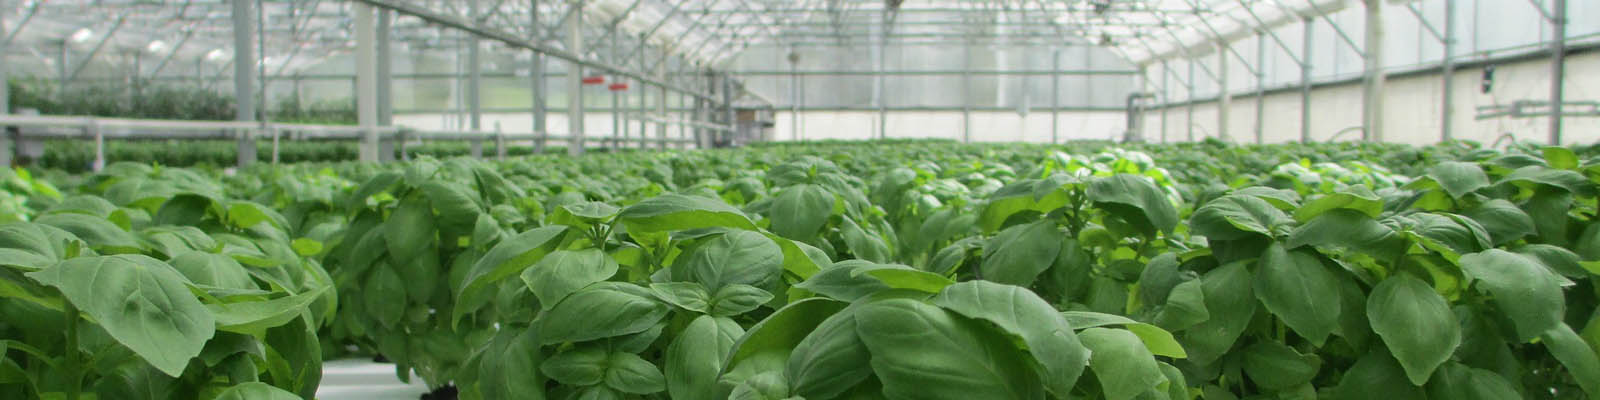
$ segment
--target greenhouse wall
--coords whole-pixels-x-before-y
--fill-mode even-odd
[[[861,139],[864,132],[877,132],[879,113],[872,111],[804,111],[799,113],[799,121],[794,120],[795,113],[780,110],[775,117],[774,138],[781,141],[798,140]],[[1025,115],[1012,111],[975,111],[971,113],[971,142],[1023,142],[1046,143],[1051,141],[1051,116],[1049,112],[1035,110]],[[963,140],[963,119],[961,111],[895,111],[888,113],[887,138],[929,138]],[[1122,111],[1065,111],[1058,114],[1058,138],[1062,141],[1080,139],[1110,139],[1119,137],[1125,130],[1125,117]]]
[[[1503,134],[1510,133],[1520,140],[1546,141],[1548,137],[1548,118],[1497,118],[1476,120],[1477,106],[1507,105],[1520,100],[1545,101],[1549,96],[1550,63],[1546,58],[1533,59],[1496,65],[1495,80],[1490,93],[1479,91],[1483,68],[1478,66],[1458,69],[1453,79],[1455,90],[1454,138],[1491,143]],[[1385,141],[1418,144],[1434,143],[1441,139],[1442,78],[1437,72],[1390,77],[1385,87]],[[1312,140],[1326,140],[1342,130],[1361,125],[1361,85],[1356,81],[1316,87],[1312,94]],[[1300,95],[1297,90],[1270,91],[1265,97],[1264,141],[1268,143],[1292,142],[1300,139],[1301,112]],[[1600,70],[1600,50],[1569,55],[1567,59],[1566,102],[1600,101],[1600,75],[1583,72]],[[1226,135],[1234,142],[1254,141],[1255,95],[1246,92],[1233,95]],[[1600,117],[1564,117],[1563,141],[1567,143],[1593,143],[1600,139]],[[1196,139],[1219,136],[1215,100],[1195,103],[1194,120]],[[1187,105],[1179,104],[1166,109],[1166,141],[1181,141],[1187,138]],[[1158,143],[1162,137],[1161,110],[1151,110],[1145,117],[1145,138]],[[1360,139],[1359,132],[1350,132],[1338,137],[1342,140]]]

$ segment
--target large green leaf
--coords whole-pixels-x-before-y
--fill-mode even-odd
[[[1451,161],[1436,164],[1428,169],[1426,176],[1435,182],[1453,198],[1459,199],[1467,194],[1490,185],[1489,179],[1480,166],[1474,163]]]
[[[1436,368],[1449,358],[1462,341],[1460,326],[1445,300],[1427,283],[1407,275],[1396,275],[1386,279],[1374,287],[1367,301],[1367,315],[1372,327],[1400,363],[1410,381],[1418,387],[1426,383]]]
[[[1011,342],[982,324],[962,318],[940,308],[912,299],[888,299],[871,302],[862,306],[856,313],[857,332],[871,354],[871,367],[883,385],[883,393],[887,398],[948,399],[952,400],[977,398],[1012,399],[1044,399],[1044,390],[1038,377],[1027,364],[1026,357]]]
[[[293,393],[272,386],[264,383],[254,382],[249,382],[230,387],[219,394],[214,400],[300,400],[299,396]]]
[[[230,289],[258,289],[247,270],[238,262],[232,258],[221,254],[192,251],[187,251],[175,255],[168,263],[193,283],[197,285]]]
[[[1008,334],[1021,339],[1040,366],[1040,377],[1048,390],[1060,397],[1067,397],[1089,359],[1089,353],[1073,333],[1074,327],[1048,303],[1029,290],[1020,287],[981,281],[970,281],[952,285],[932,299],[934,304],[966,317],[991,322]]]
[[[1150,182],[1149,178],[1130,174],[1119,174],[1115,176],[1093,179],[1087,187],[1087,197],[1099,206],[1105,208],[1135,224],[1146,224],[1137,227],[1150,236],[1156,231],[1171,234],[1178,222],[1178,214],[1165,192]]]
[[[981,277],[985,280],[1011,285],[1030,286],[1037,278],[1039,274],[1049,268],[1057,257],[1064,235],[1052,220],[1042,220],[1033,223],[1011,226],[986,242],[984,248],[984,259],[980,269]]]
[[[1139,322],[1119,315],[1080,311],[1066,311],[1060,313],[1074,329],[1081,329],[1111,326],[1120,326],[1137,336],[1151,353],[1162,356],[1176,358],[1188,358],[1187,353],[1170,332],[1151,324]]]
[[[847,303],[821,298],[813,297],[794,302],[782,308],[753,326],[738,340],[723,366],[722,379],[735,384],[763,372],[772,371],[781,371],[796,346],[826,319],[845,308]]]
[[[585,249],[583,250],[563,250],[552,252],[531,267],[523,271],[521,277],[546,311],[568,295],[591,284],[605,280],[616,274],[619,267],[616,261],[600,249]]]
[[[1329,335],[1337,329],[1341,308],[1337,281],[1332,272],[1313,254],[1302,251],[1288,251],[1281,244],[1273,243],[1261,257],[1253,286],[1255,296],[1268,311],[1282,320],[1290,328],[1316,345],[1321,346]]]
[[[1310,382],[1317,374],[1321,366],[1321,361],[1316,355],[1302,354],[1293,348],[1277,342],[1263,341],[1243,349],[1244,366],[1243,371],[1257,386],[1274,391],[1283,391]]]
[[[1252,292],[1252,277],[1244,262],[1236,262],[1214,269],[1201,277],[1201,291],[1204,297],[1205,306],[1211,318],[1184,331],[1181,342],[1190,359],[1199,364],[1209,364],[1225,355],[1243,333],[1256,313],[1258,303]]]
[[[385,243],[391,259],[397,262],[407,262],[414,259],[436,243],[435,219],[430,205],[426,198],[420,195],[413,195],[404,199],[385,222],[382,227]]]
[[[742,284],[761,287],[774,281],[782,274],[784,257],[782,249],[770,239],[760,233],[752,231],[733,231],[716,236],[679,259],[672,269],[677,279],[699,282],[713,293],[727,284]]]
[[[1404,400],[1423,399],[1427,398],[1423,391],[1406,379],[1407,374],[1391,355],[1375,349],[1360,357],[1344,374],[1339,383],[1334,389],[1335,398],[1341,400],[1355,400],[1378,399]]]
[[[1301,222],[1306,222],[1330,210],[1337,209],[1348,209],[1360,212],[1376,219],[1383,211],[1383,199],[1364,185],[1355,185],[1338,189],[1334,192],[1317,197],[1294,211],[1294,218]]]
[[[1404,253],[1409,244],[1392,228],[1382,224],[1362,212],[1346,209],[1334,209],[1326,212],[1293,230],[1285,244],[1290,249],[1310,245],[1326,251],[1364,253],[1380,259],[1392,259]]]
[[[727,318],[701,316],[694,319],[672,342],[667,348],[664,372],[667,392],[674,399],[697,400],[714,400],[718,392],[716,380],[728,355],[732,352],[735,342],[745,331],[734,321]]]
[[[1494,302],[1513,323],[1520,341],[1527,342],[1537,338],[1545,332],[1561,324],[1566,307],[1558,277],[1532,257],[1512,253],[1497,249],[1462,256],[1460,262],[1462,269],[1485,288],[1494,296]]]
[[[1103,328],[1089,328],[1078,334],[1083,343],[1092,353],[1090,367],[1099,381],[1104,398],[1110,400],[1125,400],[1132,399],[1166,381],[1165,377],[1153,356],[1137,336],[1128,331]]]
[[[1500,375],[1490,371],[1471,367],[1455,362],[1449,362],[1439,368],[1427,387],[1430,398],[1473,400],[1488,400],[1522,398],[1522,396],[1510,382]]]
[[[614,282],[600,282],[573,293],[542,315],[538,323],[540,341],[546,345],[567,342],[577,342],[618,336],[645,331],[664,318],[670,310],[666,305],[656,301],[647,289],[630,284]]]
[[[477,260],[463,278],[455,294],[458,304],[467,303],[465,298],[469,296],[486,296],[485,289],[491,284],[521,273],[522,270],[536,263],[553,250],[561,235],[567,231],[565,226],[544,226],[504,239],[481,258]],[[457,308],[451,321],[458,321],[468,310]]]
[[[205,305],[214,316],[219,330],[245,334],[264,335],[267,329],[283,325],[300,316],[307,311],[310,304],[318,299],[329,287],[321,287],[317,289],[298,294],[269,300]]]
[[[45,215],[34,221],[40,224],[49,225],[67,232],[81,239],[95,249],[103,253],[138,253],[142,247],[134,236],[106,219],[82,214],[69,213]]]
[[[25,271],[34,271],[53,266],[66,256],[69,241],[78,240],[72,234],[52,226],[33,223],[20,222],[0,225],[0,265],[17,267]]]
[[[834,205],[834,196],[820,185],[802,184],[786,188],[777,193],[771,204],[767,214],[771,222],[771,230],[778,235],[795,240],[808,240],[815,236],[833,213]]]
[[[1254,196],[1230,195],[1209,202],[1195,211],[1190,220],[1191,232],[1216,240],[1237,240],[1252,234],[1259,234],[1271,238],[1288,234],[1288,226],[1293,220],[1266,201]]]
[[[1600,397],[1600,351],[1590,346],[1566,324],[1560,324],[1545,333],[1542,337],[1543,342],[1553,356],[1564,366],[1585,392],[1592,398]]]
[[[1512,203],[1503,199],[1491,199],[1473,208],[1465,210],[1461,214],[1481,224],[1489,234],[1494,245],[1501,245],[1522,238],[1535,232],[1535,225],[1531,217]]]
[[[534,329],[506,329],[499,331],[483,353],[480,362],[478,386],[486,398],[516,398],[534,400],[544,400],[546,378],[539,369],[545,358]]]
[[[76,258],[27,275],[43,284],[59,289],[66,299],[99,324],[114,339],[166,374],[176,377],[182,374],[189,361],[200,353],[206,343],[215,333],[215,319],[185,286],[190,282],[169,265],[142,255],[116,255],[110,256]]]
[[[607,387],[620,392],[641,395],[656,393],[666,390],[666,381],[663,375],[655,365],[635,354],[623,352],[613,352],[609,355],[603,381]]]
[[[795,346],[784,373],[792,394],[808,398],[833,398],[862,382],[872,375],[868,349],[857,333],[859,324],[858,313],[866,305],[854,305],[828,318],[820,324]]]
[[[713,227],[725,227],[743,229],[755,229],[754,224],[739,210],[719,201],[703,197],[678,194],[663,194],[637,203],[622,210],[617,219],[627,225],[629,232],[673,231]]]

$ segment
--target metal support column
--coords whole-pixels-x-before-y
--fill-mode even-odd
[[[1551,46],[1552,54],[1550,80],[1550,97],[1549,144],[1558,146],[1562,144],[1564,90],[1567,22],[1567,0],[1553,0],[1551,13],[1552,31],[1552,42]]]
[[[1170,98],[1170,75],[1171,77],[1170,65],[1168,61],[1163,60],[1161,63],[1162,74],[1161,87],[1161,97],[1160,95],[1161,107],[1160,121],[1161,131],[1159,136],[1161,143],[1168,143],[1169,121],[1169,111],[1171,103]]]
[[[1266,65],[1265,61],[1266,57],[1266,38],[1264,33],[1257,31],[1257,46],[1255,76],[1255,112],[1254,131],[1256,144],[1264,144],[1264,129],[1265,81]]]
[[[548,133],[546,124],[547,114],[545,65],[546,61],[544,54],[536,51],[529,51],[532,53],[530,59],[530,73],[532,100],[532,128],[538,137],[534,142],[533,147],[536,154],[543,153]],[[544,31],[539,16],[538,0],[530,0],[530,23],[532,36],[530,40],[534,42],[541,42],[540,33]]]
[[[482,54],[481,40],[477,35],[469,33],[470,37],[465,43],[468,47],[468,58],[466,67],[468,71],[468,81],[465,93],[469,116],[469,129],[476,137],[471,142],[471,155],[475,158],[482,159],[484,154],[483,144],[482,105],[482,64],[481,60]],[[467,0],[469,18],[475,24],[479,24],[482,17],[481,0]]]
[[[1313,32],[1314,26],[1312,18],[1307,17],[1302,20],[1303,32],[1302,55],[1299,59],[1301,71],[1301,143],[1311,143],[1311,111],[1312,73],[1311,54],[1313,47]]]
[[[360,161],[367,162],[380,161],[380,147],[378,135],[377,97],[376,36],[374,8],[364,4],[354,4],[351,11],[355,13],[355,33],[357,45],[355,53],[356,69],[356,91],[358,122],[362,130],[362,141],[360,147]]]
[[[608,90],[611,98],[611,108],[610,112],[612,121],[611,137],[609,141],[612,148],[620,147],[620,139],[624,138],[623,130],[625,126],[621,117],[621,93],[616,90]],[[617,24],[612,24],[609,28],[608,36],[611,38],[610,52],[614,61],[620,59],[620,55],[616,53],[618,48],[617,43]],[[613,84],[621,82],[623,78],[617,77]]]
[[[1059,144],[1059,91],[1060,52],[1059,48],[1052,51],[1051,88],[1051,109],[1050,113],[1051,117],[1051,144]]]
[[[1445,16],[1443,40],[1442,81],[1442,92],[1441,140],[1448,141],[1453,139],[1453,132],[1455,107],[1454,102],[1454,86],[1453,78],[1456,68],[1454,45],[1456,41],[1456,1],[1445,1]]]
[[[658,118],[656,129],[656,135],[658,142],[658,148],[663,151],[668,149],[668,133],[667,112],[669,95],[666,86],[658,86],[659,90],[658,100],[656,104],[656,118]],[[665,81],[666,76],[659,74],[664,70],[658,67],[658,74],[659,78]]]
[[[70,79],[70,45],[68,41],[64,39],[59,44],[57,58],[57,70],[58,88],[64,92]]]
[[[378,125],[383,126],[393,126],[393,115],[392,86],[393,74],[391,66],[392,54],[391,28],[394,15],[392,10],[377,10],[377,18],[375,35],[376,45],[375,53],[376,61],[376,89]]]
[[[1231,112],[1232,94],[1229,84],[1229,66],[1230,62],[1227,56],[1229,45],[1224,42],[1217,42],[1217,60],[1218,64],[1217,77],[1217,83],[1219,87],[1219,99],[1217,113],[1217,137],[1222,140],[1232,142],[1229,126]]]
[[[971,143],[972,136],[971,131],[972,127],[971,122],[971,63],[970,61],[972,57],[971,50],[972,43],[963,43],[963,48],[964,54],[961,74],[962,84],[962,134],[964,143]]]
[[[574,61],[569,63],[567,70],[568,105],[567,109],[569,130],[568,134],[570,138],[567,142],[567,151],[570,156],[579,156],[584,154],[585,147],[584,126],[583,71],[583,63]],[[574,14],[568,22],[567,48],[571,53],[580,55],[585,54],[582,25],[584,1],[581,0],[572,5]]]
[[[1385,140],[1383,127],[1384,87],[1386,75],[1383,69],[1384,35],[1383,0],[1363,0],[1366,6],[1365,21],[1366,34],[1363,53],[1365,64],[1363,92],[1363,124],[1365,128],[1363,136],[1364,140],[1381,142]]]
[[[1198,60],[1191,58],[1187,60],[1187,76],[1185,80],[1186,106],[1185,110],[1186,140],[1190,142],[1195,141],[1195,126],[1194,115],[1196,102],[1195,85],[1195,71]]]
[[[724,74],[721,79],[723,87],[723,95],[724,123],[731,131],[722,131],[718,137],[724,137],[724,142],[738,142],[738,124],[736,112],[734,105],[735,99],[733,80],[731,76]]]
[[[256,88],[257,57],[255,36],[257,20],[254,15],[255,0],[232,0],[232,19],[234,34],[234,82],[236,110],[236,120],[241,121],[256,121]],[[237,165],[241,167],[248,166],[256,160],[256,150],[252,130],[239,131],[239,139],[237,143]]]
[[[874,25],[877,29],[877,39],[872,49],[876,53],[875,61],[874,88],[873,97],[878,107],[878,139],[887,139],[887,122],[888,108],[886,98],[885,82],[886,78],[883,73],[886,69],[886,51],[888,24],[888,7],[880,12],[880,24]]]
[[[0,36],[0,116],[10,115],[7,69],[11,64],[5,61],[5,57],[9,54],[6,38]],[[9,168],[12,163],[12,157],[14,153],[11,142],[11,136],[8,128],[0,125],[0,168]],[[8,32],[6,28],[4,13],[0,13],[0,33]],[[0,10],[10,5],[8,0],[0,0]]]

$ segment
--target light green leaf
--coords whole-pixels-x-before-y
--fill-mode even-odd
[[[654,283],[649,286],[656,298],[683,309],[701,313],[708,313],[711,302],[711,296],[701,284],[693,282],[668,282],[664,283]]]
[[[1288,224],[1294,222],[1281,211],[1265,201],[1253,196],[1229,195],[1209,202],[1195,211],[1190,219],[1191,232],[1215,240],[1234,240],[1246,238],[1252,234],[1258,234],[1271,238],[1288,233]]]
[[[1029,286],[1035,281],[1040,273],[1049,268],[1056,258],[1064,235],[1052,220],[1042,220],[1037,222],[1009,227],[987,241],[984,246],[984,259],[980,269],[981,277],[985,280],[1006,284]]]
[[[301,400],[299,396],[291,392],[286,391],[264,383],[256,382],[249,382],[233,386],[221,392],[214,400]]]
[[[206,307],[215,317],[219,330],[244,334],[263,335],[267,329],[283,325],[307,312],[310,304],[318,299],[329,287],[325,286],[309,291],[294,295],[269,300],[219,304],[207,304]]]
[[[623,209],[618,215],[618,220],[626,224],[629,232],[675,231],[713,227],[726,227],[740,229],[755,229],[754,224],[739,210],[720,201],[703,197],[669,193],[647,199]]]
[[[576,386],[584,386],[600,384],[605,378],[609,359],[609,355],[604,347],[591,345],[577,347],[554,355],[546,359],[539,366],[540,371],[553,380],[565,385]]]
[[[1114,176],[1094,179],[1087,186],[1087,198],[1093,200],[1096,205],[1122,217],[1131,223],[1147,225],[1136,226],[1151,237],[1156,230],[1170,235],[1178,223],[1178,213],[1164,192],[1145,177],[1129,174],[1119,174]]]
[[[206,343],[215,333],[215,319],[185,286],[189,281],[167,264],[141,255],[117,255],[76,258],[27,275],[45,285],[58,288],[66,299],[99,324],[114,339],[166,374],[174,377],[181,376],[189,361],[200,353]]]
[[[1427,171],[1427,177],[1431,178],[1443,189],[1454,198],[1459,199],[1467,194],[1488,186],[1490,182],[1481,167],[1474,163],[1452,161],[1448,161],[1433,165]]]
[[[1420,280],[1407,275],[1394,275],[1377,284],[1368,297],[1367,312],[1373,331],[1378,334],[1400,363],[1411,383],[1418,386],[1425,384],[1438,366],[1448,359],[1462,340],[1460,326],[1445,300],[1436,293],[1431,286]]]
[[[623,352],[612,352],[609,357],[603,381],[606,386],[620,392],[643,395],[660,392],[666,389],[666,380],[662,374],[655,365],[645,360],[636,354]]]
[[[779,246],[762,234],[751,231],[733,231],[716,236],[679,259],[672,269],[676,280],[698,282],[706,286],[708,290],[715,291],[729,284],[743,284],[760,287],[771,283],[782,274],[783,251]]]
[[[912,299],[897,298],[870,302],[863,305],[856,313],[857,332],[871,354],[871,367],[883,385],[883,395],[889,398],[958,399],[982,398],[1035,400],[1044,398],[1043,386],[1021,352],[1011,342],[982,324],[953,315],[943,309]]]
[[[1024,288],[983,281],[969,281],[950,286],[932,300],[934,304],[966,317],[991,322],[1010,335],[1021,339],[1041,367],[1039,376],[1048,390],[1060,397],[1068,397],[1089,358],[1089,353],[1079,341],[1067,319],[1036,294]]]
[[[1255,296],[1268,311],[1279,318],[1291,329],[1320,347],[1331,333],[1337,329],[1340,306],[1338,283],[1332,272],[1313,254],[1301,251],[1288,252],[1281,244],[1273,243],[1261,257],[1253,286]]]
[[[486,288],[491,284],[521,273],[523,269],[536,263],[553,250],[561,235],[567,231],[565,226],[544,226],[504,239],[481,258],[475,262],[462,280],[455,293],[457,304],[468,303],[467,296],[487,296]],[[452,324],[458,321],[467,310],[457,307],[452,318]]]
[[[708,313],[713,316],[724,317],[732,317],[752,311],[773,299],[773,294],[757,287],[741,284],[731,284],[724,287],[711,296],[710,304]]]
[[[1180,341],[1191,360],[1198,364],[1205,365],[1217,360],[1227,353],[1249,325],[1257,310],[1257,301],[1252,292],[1252,278],[1245,261],[1226,264],[1201,276],[1201,285],[1205,306],[1211,318],[1184,331]]]
[[[1080,311],[1068,311],[1060,313],[1077,330],[1110,326],[1121,326],[1136,335],[1153,354],[1175,358],[1188,358],[1187,353],[1170,332],[1153,325],[1136,321],[1119,315]]]
[[[569,342],[578,342],[642,332],[653,326],[668,314],[669,308],[653,298],[648,289],[625,283],[611,282],[600,282],[571,294],[541,316],[538,322],[540,340],[547,345]]]
[[[561,250],[553,252],[522,272],[521,278],[532,292],[539,300],[544,310],[548,310],[568,295],[588,285],[605,280],[616,274],[619,267],[616,261],[601,250],[592,248],[580,250]]]
[[[1322,362],[1315,354],[1302,354],[1288,346],[1277,342],[1263,341],[1250,346],[1243,351],[1244,363],[1243,370],[1257,386],[1273,391],[1283,391],[1309,382],[1317,375]]]
[[[1078,334],[1084,345],[1092,352],[1090,367],[1098,378],[1105,400],[1125,400],[1132,399],[1166,381],[1165,377],[1153,356],[1137,336],[1127,331],[1102,328],[1089,328]]]
[[[666,389],[671,398],[689,400],[714,400],[718,391],[717,378],[728,355],[732,352],[735,343],[745,332],[737,323],[730,319],[707,316],[701,316],[694,319],[667,347],[665,371]]]
[[[429,202],[419,194],[405,198],[383,224],[382,230],[390,259],[396,262],[410,262],[436,243],[435,219]]]
[[[1550,352],[1567,370],[1591,398],[1600,397],[1600,355],[1566,324],[1560,324],[1545,333],[1541,339]]]
[[[1462,256],[1460,262],[1462,269],[1490,292],[1494,297],[1494,302],[1513,323],[1520,341],[1528,343],[1561,323],[1566,308],[1562,290],[1556,276],[1534,258],[1497,249]]]
[[[772,202],[767,215],[771,222],[771,229],[774,233],[793,240],[808,240],[814,237],[832,215],[835,201],[833,194],[818,185],[802,184],[786,188],[778,192]]]
[[[849,307],[823,321],[795,346],[783,372],[793,395],[809,398],[833,398],[848,390],[872,376],[872,369],[868,362],[871,358],[867,347],[858,334],[859,321],[857,315],[865,304]]]

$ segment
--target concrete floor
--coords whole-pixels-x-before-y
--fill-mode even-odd
[[[415,400],[428,391],[422,380],[413,374],[409,385],[396,378],[394,365],[375,363],[366,359],[347,359],[324,362],[323,377],[317,393],[318,400]]]

